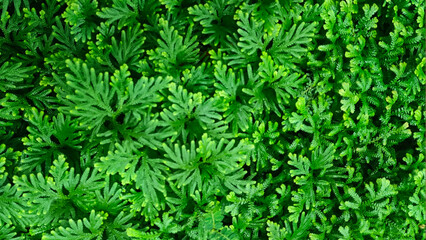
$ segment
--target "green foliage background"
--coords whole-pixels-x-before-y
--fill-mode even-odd
[[[268,0],[260,1],[236,0],[0,0],[0,239],[277,239],[424,239],[425,214],[425,2],[421,0],[352,0],[338,1]]]

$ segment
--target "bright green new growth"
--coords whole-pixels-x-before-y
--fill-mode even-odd
[[[309,240],[334,239],[425,239],[426,214],[425,119],[426,50],[425,2],[417,0],[324,0],[261,0],[105,0],[0,0],[0,239],[66,240],[71,239],[182,239],[187,240],[292,239]]]

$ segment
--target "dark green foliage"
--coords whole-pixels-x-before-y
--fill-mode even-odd
[[[383,0],[379,1],[351,0],[261,0],[158,0],[0,0],[0,239],[66,240],[71,239],[181,239],[185,240],[260,239],[312,239],[425,239],[426,213],[425,121],[426,115],[425,2],[418,0]]]

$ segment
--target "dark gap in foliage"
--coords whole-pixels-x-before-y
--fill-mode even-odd
[[[187,198],[188,201],[187,202],[182,212],[185,214],[193,215],[192,214],[197,210],[197,205],[195,201],[191,198]]]
[[[25,148],[21,140],[25,137],[28,136],[29,132],[28,132],[27,128],[29,125],[27,121],[23,121],[17,122],[18,121],[14,122],[13,129],[15,129],[15,133],[10,141],[8,141],[6,145],[14,148],[15,151],[23,151]]]
[[[238,26],[234,18],[233,14],[226,14],[225,16],[224,14],[220,20],[220,24],[226,28],[231,34],[237,29],[238,29]]]
[[[245,103],[246,99],[247,99],[247,95],[243,92],[243,89],[247,86],[241,85],[240,84],[237,88],[235,98],[236,96],[236,101],[240,103]]]
[[[228,226],[232,225],[232,217],[229,215],[224,215],[224,217],[222,221],[222,222],[224,226]]]
[[[255,53],[257,54],[255,56],[260,59],[260,56],[262,56],[262,49],[257,49]],[[253,69],[255,65],[256,66],[259,64],[252,64]]]
[[[33,0],[28,2],[30,2],[30,8],[34,8],[38,14],[42,9],[43,11],[43,5],[44,1],[38,0]],[[22,2],[21,8],[25,6],[24,5]]]
[[[66,196],[68,196],[70,192],[67,190],[65,186],[62,186],[62,193]]]
[[[147,148],[144,149],[144,152],[149,159],[156,159],[165,157],[161,154],[161,152],[157,150],[153,150],[153,149],[147,147]]]
[[[124,134],[122,132],[120,127],[116,132],[116,139],[120,142],[125,140],[126,138]]]
[[[280,123],[282,121],[282,117],[279,116],[274,112],[272,113],[267,116],[265,116],[265,120],[267,121],[276,122]],[[281,109],[280,112],[281,113],[282,113]],[[280,126],[279,130],[281,128]]]
[[[56,136],[52,134],[50,137],[50,140],[57,145],[61,145],[60,141],[59,140]]]
[[[201,137],[205,131],[201,125],[198,119],[192,118],[190,118],[190,119],[186,121],[185,126],[186,129],[188,129],[190,134],[189,135],[193,137],[195,141],[196,140],[201,140]]]
[[[108,119],[104,122],[103,126],[107,129],[110,130],[114,130],[114,123],[112,119]]]
[[[265,51],[270,52],[268,51],[272,48],[273,44],[273,41],[274,43],[273,39],[271,40],[270,41],[267,46],[266,45]]]
[[[110,131],[113,133],[111,137],[118,141],[118,140],[123,141],[125,138],[125,134],[123,134],[122,125],[123,124],[118,123],[115,118],[112,118],[110,117],[106,119],[103,125],[105,127],[106,131]]]
[[[242,168],[248,175],[256,174],[255,170],[254,172],[253,169],[256,164],[256,163],[251,160],[251,162],[250,166],[246,164],[243,165]]]
[[[402,159],[402,157],[405,157],[406,153],[408,153],[412,154],[414,151],[415,147],[417,147],[417,142],[414,138],[410,137],[409,137],[404,140],[400,142],[393,146],[393,150],[394,148],[397,152],[397,159]],[[412,131],[413,133],[413,130]]]
[[[14,35],[12,33],[10,36],[10,41],[5,42],[0,45],[0,47],[2,47],[1,45],[3,45],[6,50],[4,50],[2,51],[2,55],[0,55],[0,57],[3,57],[4,55],[9,56],[7,60],[8,61],[9,61],[14,57],[20,54],[25,54],[25,49],[18,43],[22,43],[22,40],[20,39],[16,39]]]
[[[212,47],[209,45],[207,45],[201,44],[199,48],[200,50],[198,54],[200,56],[200,60],[198,62],[197,60],[197,65],[201,65],[199,64],[202,63],[209,59],[210,57],[209,51],[210,51]]]
[[[105,228],[102,232],[102,239],[108,239],[109,235],[108,236],[107,231]]]
[[[393,10],[388,8],[384,9],[383,8],[380,10],[384,11],[383,10],[386,12],[382,12],[381,17],[377,25],[377,36],[379,39],[383,37],[388,37],[390,32],[394,31],[394,27],[392,23],[393,15]]]
[[[142,74],[137,72],[138,71],[130,71],[130,77],[133,81],[135,83],[140,79],[142,78]],[[133,70],[134,69],[130,66],[129,68]]]
[[[181,0],[180,8],[185,9],[186,9],[192,6],[200,4],[200,1],[198,0]]]
[[[57,15],[61,16],[61,15],[66,11],[67,5],[61,2],[61,3],[56,2],[56,4],[59,4],[60,6],[57,12]]]
[[[115,68],[116,69],[120,69],[121,64],[117,61],[117,59],[111,55],[110,56],[109,58],[112,64]]]
[[[72,167],[79,173],[83,172],[82,171],[80,161],[80,153],[78,148],[69,146],[67,145],[62,145],[59,149],[60,152],[65,155],[65,157],[67,161],[70,165],[70,167]]]
[[[124,123],[125,115],[124,113],[120,113],[119,115],[115,117],[115,122],[119,124],[120,125],[122,125]]]
[[[33,90],[30,88],[34,86],[32,85],[26,85],[25,87],[21,87],[13,89],[11,89],[10,88],[9,93],[11,93],[18,96],[22,96],[23,99],[27,100],[27,97],[31,90]]]

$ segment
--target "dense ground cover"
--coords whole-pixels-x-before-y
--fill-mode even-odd
[[[342,1],[286,0],[266,1],[228,0],[0,0],[0,239],[318,239],[424,239],[425,223],[425,2],[421,0],[348,0]]]

